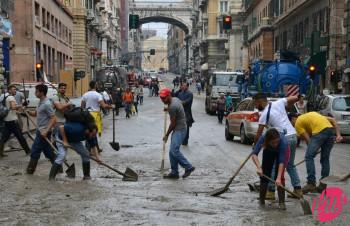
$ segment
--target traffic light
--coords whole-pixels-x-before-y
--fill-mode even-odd
[[[155,55],[155,49],[150,49],[150,55]]]
[[[139,27],[139,15],[131,14],[129,14],[129,29],[138,29]]]
[[[309,68],[309,74],[312,79],[314,79],[316,74],[316,66],[314,65],[310,65]]]
[[[81,70],[76,70],[75,68],[74,73],[74,81],[77,81],[85,77],[85,71]]]
[[[331,71],[330,74],[330,80],[331,82],[335,82],[336,80],[336,72],[335,71]]]
[[[228,30],[232,29],[232,20],[231,16],[224,16],[223,19],[223,28],[224,30]]]
[[[43,62],[42,60],[38,63],[36,63],[36,79],[38,82],[42,81],[43,77]]]

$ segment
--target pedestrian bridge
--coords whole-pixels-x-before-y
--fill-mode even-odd
[[[191,34],[192,30],[192,23],[191,19],[193,8],[191,2],[182,2],[174,0],[173,2],[157,1],[129,1],[129,9],[131,14],[135,14],[139,15],[139,19],[140,25],[152,22],[162,22],[170,24],[177,26],[183,30],[187,35]]]

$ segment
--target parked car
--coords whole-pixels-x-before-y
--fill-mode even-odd
[[[255,108],[254,100],[251,98],[246,98],[238,104],[236,110],[232,112],[226,117],[225,130],[225,136],[226,140],[233,140],[234,136],[239,136],[241,143],[246,144],[251,144],[253,141],[259,126],[258,124],[259,118],[259,112]],[[299,112],[295,106],[287,107],[287,112],[295,112],[293,113]],[[269,98],[268,101],[274,101],[279,100],[276,98]]]
[[[320,114],[327,116],[333,117],[336,119],[337,123],[340,128],[341,132],[342,135],[349,136],[350,134],[350,95],[326,95],[322,98],[321,98],[318,104],[318,110]]]

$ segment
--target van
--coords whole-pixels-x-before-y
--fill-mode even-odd
[[[41,83],[25,83],[25,93],[24,90],[23,85],[19,83],[14,83],[14,85],[16,85],[18,91],[19,91],[24,93],[27,99],[28,105],[27,107],[30,108],[35,108],[37,107],[39,103],[39,99],[35,96],[35,86]],[[47,96],[50,100],[51,99],[56,95],[57,95],[57,90],[51,86],[47,84],[48,88]]]

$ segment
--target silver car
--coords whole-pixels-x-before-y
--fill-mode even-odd
[[[321,114],[327,116],[334,117],[337,122],[337,123],[340,128],[342,136],[343,135],[349,136],[350,134],[350,95],[326,95],[322,98],[321,98],[318,104],[318,109]]]
[[[253,141],[259,126],[258,122],[259,120],[259,112],[255,108],[254,100],[251,98],[246,98],[238,104],[236,110],[232,112],[226,117],[225,132],[225,136],[226,140],[233,140],[234,136],[239,136],[241,143],[246,144],[251,144]],[[291,112],[296,113],[298,111],[295,106],[287,107],[287,112]],[[268,98],[269,101],[274,101],[279,100],[276,98]]]

